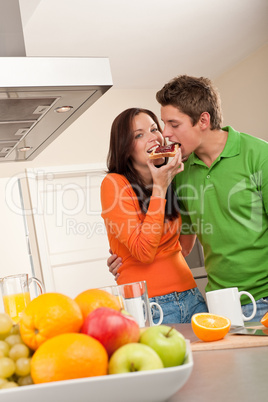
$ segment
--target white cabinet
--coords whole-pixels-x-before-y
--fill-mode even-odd
[[[43,280],[46,292],[57,291],[73,297],[82,291],[91,288],[115,284],[113,276],[108,270],[106,261],[109,254],[109,246],[104,223],[101,217],[100,185],[105,175],[105,167],[98,165],[83,165],[44,169],[27,170],[27,181],[29,192],[28,208],[26,208],[26,215],[29,223],[35,229],[30,232],[30,244],[39,256],[34,261],[40,261],[40,267],[35,266],[36,276]]]

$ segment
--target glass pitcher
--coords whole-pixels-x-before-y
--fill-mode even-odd
[[[38,287],[40,294],[44,293],[44,289],[43,285],[41,281],[34,277],[29,278],[28,274],[18,274],[5,277],[0,279],[0,287],[3,299],[4,309],[6,313],[10,316],[15,323],[18,323],[22,314],[22,313],[31,300],[29,287],[32,283],[36,283]]]

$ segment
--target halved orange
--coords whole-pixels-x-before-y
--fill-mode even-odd
[[[214,341],[219,340],[224,338],[224,337],[229,331],[231,325],[231,321],[226,317],[213,314],[209,313],[199,313],[192,316],[191,322],[193,331],[198,338],[204,341]]]
[[[262,317],[261,322],[265,327],[268,327],[268,312],[266,313],[264,313],[266,314]]]

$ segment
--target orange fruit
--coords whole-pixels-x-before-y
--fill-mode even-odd
[[[31,363],[31,376],[35,384],[80,378],[98,376],[107,374],[108,364],[108,356],[106,350],[99,341],[87,335],[78,333],[66,333],[54,337],[46,341],[37,349],[32,358]]]
[[[268,327],[268,312],[262,317],[261,322],[265,327]]]
[[[192,316],[191,322],[193,331],[198,338],[204,341],[214,341],[219,340],[224,338],[224,337],[229,331],[231,325],[231,321],[226,317],[208,313],[199,313]]]
[[[89,289],[84,291],[77,296],[74,300],[76,301],[80,308],[82,312],[84,319],[86,318],[89,313],[96,309],[100,307],[107,307],[111,308],[115,310],[121,310],[121,307],[119,298],[113,295],[108,292],[101,289]]]
[[[35,350],[44,342],[48,339],[60,334],[71,332],[79,332],[83,323],[83,317],[80,308],[76,302],[68,296],[59,293],[55,293],[45,293],[40,295],[31,301],[23,312],[20,322],[20,332],[22,339],[26,345]]]

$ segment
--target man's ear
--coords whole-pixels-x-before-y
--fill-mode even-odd
[[[202,130],[206,129],[210,127],[210,114],[207,112],[203,112],[200,117],[199,120],[199,124]]]

